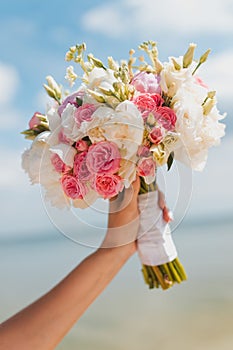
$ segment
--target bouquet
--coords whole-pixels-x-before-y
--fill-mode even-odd
[[[150,288],[159,287],[166,289],[186,279],[185,271],[178,259],[176,249],[172,240],[170,226],[162,219],[162,212],[158,205],[158,194],[156,182],[156,174],[157,168],[167,164],[168,171],[174,159],[184,163],[193,169],[199,171],[203,169],[207,160],[208,150],[211,146],[219,144],[221,138],[224,134],[224,125],[218,121],[225,117],[217,109],[215,91],[210,91],[207,86],[196,73],[199,67],[207,60],[210,50],[206,51],[198,60],[194,59],[195,44],[191,44],[185,54],[179,57],[170,57],[168,62],[160,63],[158,56],[158,51],[155,41],[142,42],[139,48],[143,54],[136,59],[134,50],[130,50],[128,60],[123,60],[119,63],[109,56],[107,65],[91,54],[86,54],[86,44],[72,46],[66,54],[66,60],[76,62],[79,71],[82,70],[81,83],[72,93],[68,92],[49,75],[44,88],[53,101],[45,113],[35,112],[29,123],[29,129],[22,132],[26,138],[33,141],[31,147],[22,155],[22,166],[29,175],[32,184],[39,183],[44,187],[46,199],[50,201],[52,205],[60,208],[73,206],[79,208],[87,208],[98,198],[110,199],[129,187],[138,174],[141,181],[139,200],[139,207],[141,215],[138,237],[138,249],[144,277]],[[79,77],[73,66],[68,66],[65,77],[72,87]]]

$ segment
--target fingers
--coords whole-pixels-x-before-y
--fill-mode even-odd
[[[168,223],[172,221],[172,219],[169,209],[165,206],[163,209],[163,217],[164,221],[166,221]]]

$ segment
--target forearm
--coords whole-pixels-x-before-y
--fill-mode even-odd
[[[61,282],[49,292],[43,296],[38,300],[2,324],[0,328],[0,349],[9,350],[15,350],[21,348],[25,350],[46,350],[53,349],[81,316],[88,307],[105,288],[132,254],[135,250],[134,243],[130,243],[125,246],[107,249],[101,248],[87,258],[77,267]]]

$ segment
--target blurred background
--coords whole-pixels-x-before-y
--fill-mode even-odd
[[[0,223],[0,322],[7,318],[40,296],[52,287],[86,256],[92,252],[102,239],[106,225],[107,203],[97,203],[94,216],[90,209],[68,213],[57,211],[45,204],[39,186],[31,186],[27,177],[21,169],[21,153],[31,144],[20,135],[35,111],[45,112],[47,99],[42,86],[48,73],[63,84],[67,64],[63,58],[69,46],[86,41],[88,51],[104,61],[108,55],[116,59],[127,58],[129,49],[135,48],[143,41],[150,39],[158,43],[160,61],[166,61],[169,55],[178,56],[184,54],[190,42],[198,43],[196,54],[197,58],[210,47],[212,52],[207,62],[199,73],[211,89],[217,90],[218,106],[221,112],[226,112],[226,135],[219,147],[210,150],[207,166],[203,172],[194,174],[178,164],[168,175],[163,169],[159,175],[161,187],[165,193],[168,203],[175,213],[173,231],[180,258],[186,268],[189,278],[187,282],[166,292],[155,290],[149,291],[143,281],[137,256],[132,258],[102,295],[92,306],[57,348],[61,350],[82,348],[88,349],[153,349],[160,346],[164,349],[229,350],[233,348],[233,280],[232,276],[233,260],[233,191],[232,180],[233,176],[232,155],[233,145],[232,92],[233,70],[233,2],[229,0],[165,0],[161,2],[134,0],[121,0],[117,1],[97,0],[81,2],[74,1],[2,0],[0,6],[0,159],[1,166],[0,179],[1,200]]]

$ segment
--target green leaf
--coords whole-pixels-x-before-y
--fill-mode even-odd
[[[78,106],[82,106],[83,101],[81,101],[83,100],[78,97],[76,97],[76,102]]]
[[[169,171],[173,163],[174,157],[174,152],[171,152],[168,158],[167,163],[167,171]]]

